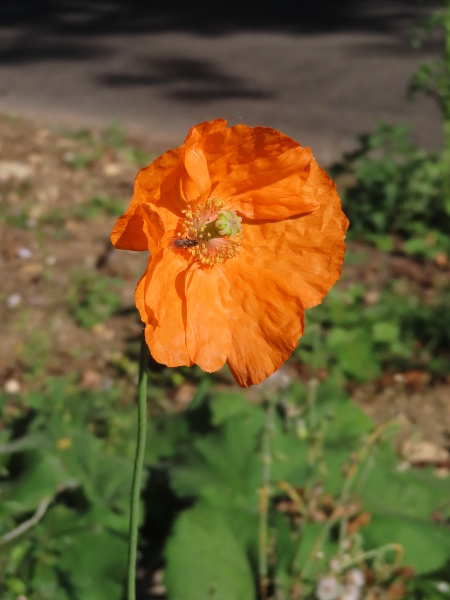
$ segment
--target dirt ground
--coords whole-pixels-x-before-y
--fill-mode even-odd
[[[56,128],[51,129],[29,121],[2,115],[0,119],[0,267],[2,284],[0,294],[0,320],[2,324],[0,366],[0,388],[7,392],[27,391],[38,385],[49,375],[76,376],[81,387],[100,389],[116,384],[118,368],[127,373],[127,357],[125,351],[131,340],[139,338],[140,324],[134,305],[133,291],[148,258],[145,254],[114,251],[108,238],[116,217],[128,204],[137,170],[151,160],[152,150],[139,140],[127,140],[119,131],[99,132],[69,132]],[[416,464],[430,462],[444,468],[450,467],[448,451],[450,431],[450,382],[436,382],[424,371],[382,376],[375,384],[353,386],[351,392],[358,403],[379,422],[398,417],[404,426],[399,442],[406,457]],[[363,265],[346,265],[346,284],[354,281],[369,280],[375,293],[389,279],[401,276],[409,279],[416,293],[425,296],[448,281],[450,269],[448,264],[421,265],[408,257],[383,254],[371,247],[354,243],[351,248],[368,256]],[[119,278],[121,285],[114,289],[120,300],[120,311],[89,328],[81,326],[76,306],[84,285],[101,307],[109,307],[108,283],[112,277]],[[97,210],[92,210],[93,198],[97,198]]]

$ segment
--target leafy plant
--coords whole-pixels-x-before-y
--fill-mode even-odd
[[[328,574],[344,582],[352,569],[360,569],[368,593],[373,585],[386,590],[401,585],[416,598],[443,580],[450,553],[445,523],[448,514],[446,482],[423,470],[402,470],[384,427],[374,429],[372,422],[331,379],[320,385],[312,379],[307,389],[296,382],[278,393],[273,387],[260,390],[266,400],[252,403],[240,392],[213,390],[206,379],[185,413],[154,415],[149,425],[146,461],[152,481],[145,495],[146,515],[143,528],[147,558],[156,569],[165,557],[164,578],[169,598],[251,599],[268,595],[291,600],[301,591],[303,598],[314,598],[319,580]],[[135,430],[134,411],[120,403],[117,392],[82,392],[67,380],[53,379],[45,389],[22,398],[14,418],[6,395],[0,402],[0,417],[7,425],[0,437],[0,466],[2,494],[0,509],[0,567],[2,575],[2,599],[15,600],[19,593],[32,600],[121,598],[125,566],[128,501]]]
[[[296,352],[299,359],[314,369],[324,369],[361,381],[371,380],[379,376],[383,370],[389,369],[393,370],[426,369],[437,375],[445,375],[450,365],[448,327],[447,294],[438,295],[428,306],[412,294],[396,292],[395,285],[388,286],[381,292],[377,301],[368,305],[365,300],[365,291],[362,285],[356,283],[346,291],[332,290],[325,302],[309,316],[305,333]]]
[[[107,405],[118,401],[114,394],[80,392],[66,381],[53,379],[45,391],[32,394],[25,401],[27,416],[22,422],[22,434],[8,438],[1,440],[0,455],[3,465],[2,480],[2,502],[0,508],[0,563],[2,599],[13,600],[20,594],[38,600],[50,600],[56,598],[100,600],[106,597],[121,600],[127,543],[129,489],[131,484],[132,461],[125,456],[119,442],[112,453],[105,438],[105,424],[109,423],[112,414]]]
[[[190,442],[187,433],[196,422],[195,416],[201,407],[187,415],[188,430],[184,429],[179,446],[166,464],[172,489],[178,497],[194,503],[176,518],[166,549],[165,581],[170,599],[211,598],[256,598],[257,592],[251,586],[252,579],[266,577],[267,592],[280,598],[294,598],[301,588],[303,598],[313,598],[318,580],[334,565],[336,577],[342,577],[352,567],[370,571],[380,587],[389,588],[394,581],[410,585],[402,575],[399,555],[404,552],[404,562],[425,578],[444,568],[450,556],[447,532],[430,518],[438,506],[442,511],[446,503],[445,483],[424,472],[401,471],[391,445],[383,439],[384,427],[371,433],[372,423],[331,382],[318,387],[314,383],[308,394],[295,385],[274,404],[251,405],[239,394],[222,392],[206,400],[210,413],[210,426]],[[268,557],[265,569],[261,573],[261,555]],[[427,541],[426,558],[423,554],[424,536]],[[158,444],[152,431],[149,441]]]
[[[450,0],[441,0],[443,8],[432,12],[422,28],[426,35],[430,35],[437,30],[443,31],[444,49],[442,58],[421,65],[411,80],[409,90],[411,95],[417,92],[421,92],[433,98],[442,112],[443,121],[444,144],[442,157],[443,171],[443,193],[447,215],[450,216]],[[420,46],[420,37],[416,35],[415,44]]]
[[[351,223],[351,233],[355,236],[363,236],[375,242],[383,242],[383,236],[396,234],[409,240],[402,246],[406,251],[421,254],[431,258],[440,252],[450,253],[450,244],[448,240],[446,224],[449,218],[442,190],[442,162],[439,154],[430,154],[419,149],[409,141],[409,127],[401,125],[391,126],[378,121],[376,132],[370,135],[361,136],[359,149],[346,156],[342,164],[333,170],[337,178],[344,173],[351,174],[352,181],[343,192],[343,203]]]

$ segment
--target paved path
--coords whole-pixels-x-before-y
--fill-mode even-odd
[[[217,6],[217,21],[198,20],[183,8],[188,2],[147,14],[141,0],[128,0],[126,6],[119,2],[77,1],[41,2],[34,0],[25,12],[12,3],[0,13],[0,110],[20,112],[41,119],[71,124],[107,125],[117,118],[128,130],[150,138],[157,148],[180,143],[192,124],[222,115],[232,123],[261,124],[276,127],[306,145],[310,145],[318,159],[327,164],[354,145],[357,134],[371,130],[375,118],[415,124],[416,138],[428,148],[438,147],[441,139],[438,111],[430,100],[419,99],[412,105],[405,100],[405,89],[409,78],[421,61],[436,57],[437,45],[415,52],[409,42],[410,26],[420,10],[411,0],[372,1],[316,0],[320,14],[293,9],[301,1],[271,0],[269,4],[261,2],[261,14],[254,19],[236,3],[208,2],[203,7]]]

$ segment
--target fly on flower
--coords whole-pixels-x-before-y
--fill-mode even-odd
[[[185,237],[172,237],[168,244],[169,248],[174,249],[186,249],[198,246],[198,240]]]
[[[227,363],[237,382],[243,386],[258,383],[276,371],[292,353],[304,331],[304,310],[320,303],[340,276],[345,250],[344,240],[348,222],[342,211],[335,185],[313,157],[311,151],[274,129],[239,125],[229,128],[224,120],[219,119],[192,127],[183,145],[164,154],[138,173],[130,206],[115,224],[111,239],[116,248],[151,252],[147,268],[135,290],[136,305],[145,324],[146,341],[155,360],[169,366],[198,364],[205,371],[214,372]]]

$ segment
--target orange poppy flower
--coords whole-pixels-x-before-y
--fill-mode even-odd
[[[348,222],[342,211],[335,185],[314,159],[310,151],[274,129],[239,125],[229,128],[224,120],[219,119],[192,127],[182,146],[166,153],[138,173],[130,206],[115,224],[111,239],[116,248],[151,252],[148,266],[136,289],[136,304],[145,325],[146,340],[154,360],[171,367],[198,364],[204,371],[215,372],[227,363],[237,382],[243,387],[258,383],[276,371],[291,354],[304,330],[304,310],[320,303],[340,275],[345,251],[344,240]]]

